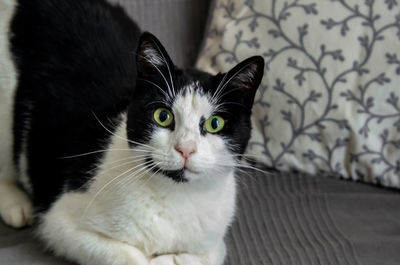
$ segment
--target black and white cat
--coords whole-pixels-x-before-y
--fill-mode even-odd
[[[33,222],[37,227],[37,236],[56,254],[83,265],[97,264],[114,265],[132,264],[141,265],[222,265],[226,252],[223,238],[235,212],[235,173],[250,136],[250,116],[255,93],[263,75],[264,63],[262,57],[253,57],[243,61],[226,74],[212,75],[192,69],[182,70],[174,65],[160,42],[151,33],[142,33],[121,9],[99,0],[0,0],[0,214],[5,222],[14,227],[22,227]]]

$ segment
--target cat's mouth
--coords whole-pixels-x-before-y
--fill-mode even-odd
[[[185,167],[181,169],[175,170],[164,170],[158,167],[157,167],[153,169],[153,171],[162,173],[163,174],[169,178],[170,178],[176,182],[178,183],[182,183],[187,182],[189,181],[187,177],[185,176],[188,174],[198,174],[200,173],[192,169]]]
[[[185,166],[183,169],[186,173],[187,172],[194,174],[199,174],[201,173],[197,171],[192,169]]]
[[[163,172],[161,173],[168,177],[175,181],[175,182],[180,183],[188,182],[188,180],[185,176],[185,171],[184,169],[176,170],[163,170],[159,168],[154,170],[161,172]]]
[[[175,170],[167,170],[162,168],[158,166],[156,166],[151,170],[154,172],[162,173],[164,175],[178,183],[181,183],[188,182],[187,174],[199,174],[201,173],[195,170],[186,166],[183,167],[183,168]]]

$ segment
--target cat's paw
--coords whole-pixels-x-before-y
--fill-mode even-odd
[[[212,265],[206,260],[205,260],[201,257],[195,255],[187,254],[181,254],[175,256],[175,261],[177,265]]]
[[[20,228],[32,224],[32,205],[30,201],[25,194],[21,195],[17,195],[10,198],[2,198],[4,201],[1,203],[0,214],[3,220],[6,224],[15,228]]]
[[[178,255],[165,255],[159,256],[151,260],[150,265],[211,265],[210,263],[198,256],[189,254],[180,254]]]
[[[177,263],[175,263],[175,255],[162,255],[154,258],[150,261],[150,265],[177,265]]]
[[[122,249],[125,258],[125,262],[119,263],[121,262],[116,262],[116,264],[139,265],[150,265],[147,257],[138,249],[134,247],[127,245],[123,244],[120,249],[121,251]]]

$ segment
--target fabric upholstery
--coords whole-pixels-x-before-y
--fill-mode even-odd
[[[389,190],[369,185],[331,178],[317,177],[301,174],[275,173],[270,175],[252,171],[240,175],[240,191],[238,205],[237,218],[228,236],[229,256],[226,264],[235,265],[369,265],[395,265],[400,263],[400,194],[397,190]]]
[[[50,254],[44,252],[44,251],[33,238],[29,229],[16,230],[11,228],[5,227],[3,223],[0,220],[0,265],[70,265],[72,264],[58,259],[54,257]]]
[[[112,3],[117,3],[124,7],[130,16],[136,20],[142,30],[150,31],[160,39],[172,59],[176,65],[186,67],[193,66],[197,57],[204,32],[204,26],[206,23],[210,0],[133,0],[108,0]]]
[[[266,60],[265,76],[256,99],[253,118],[253,134],[248,152],[250,156],[267,165],[282,170],[298,170],[314,174],[341,176],[400,188],[400,104],[399,100],[400,64],[400,7],[396,1],[344,0],[336,1],[324,0],[320,1],[300,0],[281,1],[271,0],[215,0],[215,6],[205,44],[197,65],[201,68],[212,72],[227,71],[241,60],[253,55],[262,55]]]
[[[278,173],[268,174],[251,171],[245,171],[239,175],[239,191],[237,215],[227,237],[228,256],[225,265],[375,265],[400,265],[400,195],[398,191],[379,188],[365,184],[327,178],[315,177],[299,174]],[[43,252],[30,235],[30,230],[15,231],[0,224],[0,265],[68,265],[65,261],[58,260]]]

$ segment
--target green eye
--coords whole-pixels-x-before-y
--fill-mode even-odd
[[[210,133],[216,133],[222,130],[224,126],[225,122],[223,118],[219,116],[211,116],[210,118],[205,121],[204,126],[205,130]]]
[[[173,120],[173,114],[168,109],[164,108],[158,108],[154,113],[153,117],[157,124],[158,124],[163,127],[166,127],[172,124]]]

